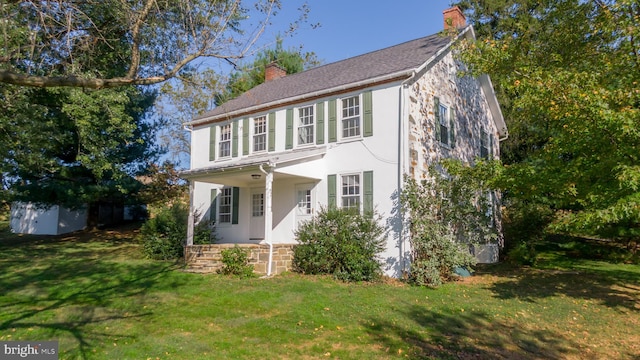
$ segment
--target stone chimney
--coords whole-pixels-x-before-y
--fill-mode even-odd
[[[444,29],[447,30],[458,29],[462,28],[466,26],[466,18],[458,6],[454,6],[454,7],[447,9],[443,11],[444,23]]]
[[[266,66],[265,71],[265,82],[266,82],[280,78],[284,77],[287,75],[286,70],[281,67],[275,62],[271,62]]]

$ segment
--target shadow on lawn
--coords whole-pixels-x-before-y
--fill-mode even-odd
[[[152,314],[144,307],[146,293],[150,290],[159,291],[179,288],[181,284],[177,279],[168,277],[169,273],[176,268],[176,264],[129,261],[114,261],[108,254],[121,245],[126,246],[126,239],[114,239],[109,245],[84,241],[80,239],[71,239],[34,237],[23,239],[23,243],[0,243],[0,252],[7,256],[0,260],[3,271],[0,275],[0,288],[4,290],[0,296],[0,334],[13,332],[17,329],[41,329],[40,333],[50,334],[51,338],[59,338],[62,331],[70,334],[77,342],[77,346],[64,355],[81,358],[90,358],[92,348],[111,338],[128,339],[126,335],[116,333],[116,329],[107,331],[97,324],[144,317]]]
[[[550,270],[544,269],[522,269],[507,275],[508,278],[491,284],[488,289],[493,292],[495,297],[502,299],[519,299],[523,301],[534,302],[541,299],[562,295],[578,299],[594,301],[602,305],[612,308],[621,308],[634,311],[640,311],[640,284],[638,280],[638,274],[631,271],[600,269],[585,271]]]
[[[407,311],[402,313],[402,320],[398,322],[384,318],[372,319],[366,326],[368,333],[375,338],[377,343],[395,352],[403,348],[410,347],[407,356],[411,358],[462,359],[545,359],[564,358],[577,350],[577,344],[555,332],[547,330],[531,330],[513,326],[479,311],[450,311],[436,312],[414,304],[407,306]]]

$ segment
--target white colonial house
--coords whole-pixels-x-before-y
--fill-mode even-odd
[[[290,269],[291,249],[296,243],[294,232],[301,222],[309,219],[322,207],[355,207],[364,211],[376,209],[384,218],[388,229],[386,250],[381,254],[385,273],[398,277],[407,267],[408,241],[403,234],[397,198],[402,189],[405,174],[420,180],[427,177],[427,167],[440,159],[452,157],[471,162],[477,157],[499,157],[499,141],[508,135],[489,77],[457,76],[463,66],[453,55],[455,43],[465,38],[474,38],[473,27],[467,26],[460,10],[455,7],[444,11],[445,26],[455,26],[454,37],[440,33],[290,75],[275,65],[266,68],[266,81],[240,96],[191,121],[191,168],[182,175],[190,181],[191,210],[215,224],[220,244],[242,244],[250,249],[257,271],[269,275]],[[191,231],[187,238],[186,260],[193,267],[211,271],[221,248],[230,245],[193,245]]]

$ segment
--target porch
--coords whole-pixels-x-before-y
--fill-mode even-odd
[[[221,259],[222,250],[237,245],[247,249],[256,273],[270,275],[290,270],[294,247],[296,243],[294,232],[298,224],[311,218],[317,205],[317,186],[324,177],[323,157],[327,148],[319,147],[290,152],[285,154],[265,154],[227,161],[221,161],[208,168],[187,171],[182,175],[189,180],[191,205],[185,254],[186,264],[191,271],[214,272],[222,266]],[[195,222],[203,219],[215,223],[217,243],[209,245],[193,245],[193,230]]]

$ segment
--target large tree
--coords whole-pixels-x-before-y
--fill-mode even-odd
[[[542,204],[555,212],[552,229],[595,235],[626,241],[637,241],[640,236],[640,115],[640,5],[637,1],[557,0],[530,1],[498,0],[466,0],[460,2],[477,30],[480,40],[468,47],[465,56],[475,72],[489,73],[496,85],[511,134],[503,149],[509,195],[524,202]]]
[[[302,52],[301,49],[284,49],[282,45],[282,39],[277,39],[275,48],[269,48],[258,52],[251,63],[240,66],[230,74],[224,85],[224,89],[215,95],[215,104],[219,105],[242,94],[265,81],[265,70],[268,64],[274,63],[281,67],[288,74],[294,74],[310,68],[319,65],[319,60],[314,52]]]
[[[172,160],[177,161],[190,154],[190,141],[187,133],[183,128],[185,123],[223,103],[264,82],[266,65],[274,61],[289,74],[296,73],[320,64],[314,52],[304,52],[297,48],[284,49],[282,45],[282,39],[277,39],[275,47],[259,50],[248,63],[235,65],[234,70],[227,76],[221,75],[210,69],[198,72],[192,71],[177,79],[164,83],[160,89],[159,100],[156,108],[162,120],[162,128],[160,132],[161,142],[172,156]]]
[[[151,123],[146,119],[155,97],[155,92],[132,87],[94,91],[70,88],[56,88],[48,89],[20,87],[0,83],[0,171],[5,181],[2,191],[5,199],[28,201],[44,204],[57,204],[73,208],[102,200],[123,201],[142,186],[134,177],[143,174],[157,155]]]
[[[0,82],[35,87],[67,86],[89,88],[108,88],[126,85],[147,85],[161,82],[174,77],[189,64],[198,58],[238,59],[244,56],[259,36],[280,4],[280,0],[257,0],[249,2],[238,0],[90,0],[11,1],[0,0]],[[247,28],[241,26],[250,14],[263,16]],[[106,65],[127,69],[124,73],[109,71]]]

